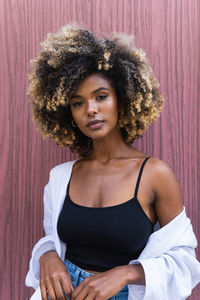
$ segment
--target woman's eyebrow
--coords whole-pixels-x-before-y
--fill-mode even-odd
[[[101,90],[108,90],[110,89],[105,87],[101,87],[91,92],[91,94],[94,94],[100,91]],[[77,98],[81,98],[81,96],[79,95],[74,94],[70,99]]]

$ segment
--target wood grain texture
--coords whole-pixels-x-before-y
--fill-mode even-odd
[[[43,214],[43,189],[48,180],[49,172],[52,167],[65,161],[75,159],[75,155],[68,150],[60,148],[51,141],[43,140],[33,125],[26,92],[28,83],[28,68],[30,59],[35,56],[48,32],[55,32],[70,21],[76,21],[86,25],[100,35],[116,31],[131,33],[136,36],[137,45],[145,50],[150,61],[153,70],[159,80],[162,93],[166,99],[163,111],[160,118],[144,134],[142,138],[136,141],[134,145],[149,155],[159,157],[171,164],[181,184],[184,203],[188,214],[191,219],[198,241],[200,237],[200,205],[198,200],[200,192],[198,184],[200,165],[199,106],[199,64],[200,42],[199,32],[200,24],[200,0],[54,0],[36,0],[32,1],[20,0],[0,1],[0,16],[1,78],[0,144],[1,149],[0,198],[1,217],[0,222],[0,240],[2,241],[0,251],[0,299],[10,299],[14,300],[29,299],[33,291],[25,286],[25,277],[28,270],[28,264],[33,246],[43,234],[42,224]],[[190,300],[199,300],[200,286],[193,290]],[[200,260],[200,248],[198,247],[197,255]]]

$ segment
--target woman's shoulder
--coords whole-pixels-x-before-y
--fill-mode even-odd
[[[137,159],[139,164],[143,164],[142,163],[146,158],[150,158],[148,160],[148,164],[147,169],[149,165],[149,171],[150,171],[156,174],[160,172],[168,172],[173,171],[171,166],[170,163],[158,157],[153,156],[149,155],[138,149],[134,148],[133,149],[132,153],[133,153],[132,157],[133,159]]]
[[[180,197],[181,190],[179,180],[176,174],[174,169],[169,162],[166,161],[157,157],[150,157],[148,167],[149,172],[149,177],[151,181],[154,190],[157,194],[157,198],[159,198],[159,195],[168,194],[174,190],[174,194],[178,193]]]
[[[75,160],[71,160],[66,162],[61,163],[52,167],[50,171],[50,176],[54,176],[57,175],[55,176],[61,175],[61,177],[64,173],[66,176],[66,172],[68,172],[76,160],[75,158]]]
[[[149,162],[149,167],[151,174],[152,178],[163,179],[168,179],[177,180],[177,178],[175,172],[175,171],[172,166],[168,161],[161,159],[157,157],[150,157]]]
[[[146,158],[148,158],[148,162],[147,160],[146,163],[145,169],[149,169],[147,173],[151,176],[155,176],[156,177],[160,175],[158,174],[165,174],[166,176],[170,176],[174,172],[172,167],[171,167],[170,163],[165,160],[161,159],[161,158],[149,155],[136,149],[135,149],[136,151],[132,153],[134,154],[133,157],[134,158],[138,159],[138,164],[142,164]]]
[[[149,176],[155,196],[155,207],[157,216],[161,227],[165,225],[173,219],[177,215],[181,212],[183,208],[183,204],[181,188],[178,178],[175,173],[172,166],[167,161],[154,157],[152,157],[149,164],[150,176]]]

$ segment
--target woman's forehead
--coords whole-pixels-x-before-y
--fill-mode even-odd
[[[99,90],[103,90],[103,88],[106,90],[110,90],[112,89],[110,81],[102,75],[100,74],[95,74],[97,73],[89,75],[86,78],[81,81],[76,90],[74,94],[85,93],[85,92],[90,93],[98,92]]]

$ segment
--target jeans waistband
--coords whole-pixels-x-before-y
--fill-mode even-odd
[[[67,266],[68,270],[74,273],[78,270],[79,271],[81,276],[86,277],[91,276],[89,275],[94,275],[94,273],[90,273],[84,270],[73,263],[67,259],[65,259],[65,265]],[[123,289],[119,292],[119,294],[121,293],[128,292],[128,285],[125,285]]]
[[[65,259],[65,265],[66,263],[68,267],[73,271],[77,270],[78,269],[81,273],[83,275],[87,276],[94,275],[94,273],[90,273],[79,267],[67,259]]]

